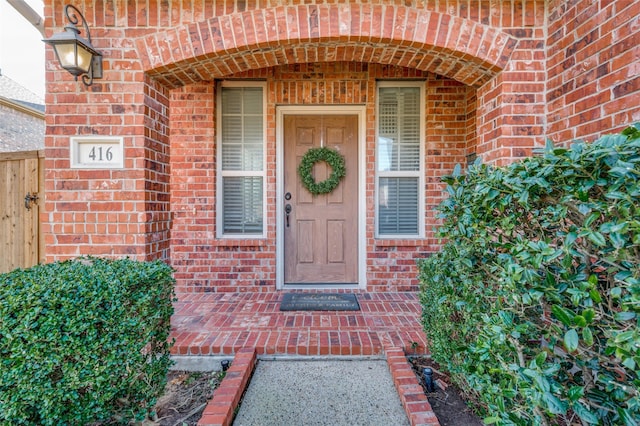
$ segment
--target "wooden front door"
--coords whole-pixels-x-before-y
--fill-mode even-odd
[[[285,284],[353,284],[358,282],[358,135],[358,117],[354,115],[284,115],[284,122],[284,219],[284,280]],[[337,187],[331,193],[313,196],[302,184],[297,169],[303,156],[309,149],[323,146],[339,151],[345,157],[346,175]],[[314,165],[313,174],[317,183],[326,180],[332,169],[322,161]],[[287,205],[291,205],[290,212],[286,218]]]

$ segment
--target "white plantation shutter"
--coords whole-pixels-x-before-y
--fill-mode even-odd
[[[262,85],[243,87],[234,85],[229,87],[221,86],[220,119],[219,161],[220,181],[219,191],[221,203],[218,204],[222,226],[219,232],[222,236],[262,236],[264,232],[263,221],[264,209],[264,105]]]
[[[262,217],[263,205],[263,181],[262,177],[223,177],[223,203],[224,207],[223,222],[224,234],[258,234],[262,232],[263,221]]]
[[[416,178],[379,178],[379,184],[380,192],[385,194],[385,198],[379,203],[378,220],[379,227],[378,232],[382,235],[414,235],[418,233],[418,179]]]
[[[378,89],[377,195],[377,234],[382,237],[409,236],[421,236],[421,214],[422,194],[420,190],[423,173],[421,156],[422,124],[422,90],[418,84],[407,84],[393,87],[389,83],[380,85]]]
[[[223,88],[222,95],[222,171],[261,171],[263,167],[263,132],[264,128],[262,106],[262,88]]]

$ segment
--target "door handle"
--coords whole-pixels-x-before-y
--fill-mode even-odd
[[[39,198],[37,193],[30,194],[32,193],[28,192],[25,197],[24,199],[24,203],[25,207],[27,210],[31,210],[32,206],[33,203],[37,204]]]
[[[290,226],[289,218],[292,210],[292,206],[290,204],[286,204],[285,209],[286,227],[289,228]]]

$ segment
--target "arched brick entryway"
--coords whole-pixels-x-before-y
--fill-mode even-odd
[[[221,16],[155,33],[136,40],[136,45],[145,73],[170,88],[205,81],[249,70],[295,63],[346,61],[397,65],[431,72],[451,78],[473,87],[480,87],[505,68],[517,43],[516,39],[497,29],[454,16],[403,6],[350,4],[346,5],[303,5],[254,10]]]
[[[215,125],[212,80],[228,77],[257,78],[281,82],[280,78],[269,73],[290,72],[295,64],[331,63],[344,70],[345,64],[363,64],[355,87],[385,77],[431,79],[429,86],[434,90],[427,96],[434,109],[428,113],[433,130],[429,140],[430,151],[426,160],[433,175],[427,185],[431,195],[428,202],[429,216],[437,203],[441,170],[451,162],[464,162],[466,152],[475,152],[475,93],[496,79],[507,66],[518,43],[517,39],[495,28],[450,15],[403,6],[350,5],[302,5],[254,10],[217,17],[149,34],[134,41],[142,67],[151,86],[159,86],[158,91],[169,93],[170,102],[166,103],[171,129],[171,181],[169,185],[172,211],[177,212],[172,223],[171,257],[181,283],[191,291],[207,290],[230,291],[237,286],[274,285],[275,265],[271,263],[237,272],[225,243],[194,235],[215,235],[214,187],[205,190],[198,186],[201,181],[215,182]],[[413,243],[413,248],[396,255],[409,265],[402,278],[394,281],[395,288],[410,289],[414,280],[412,253],[431,250],[428,240]],[[269,243],[253,242],[263,258],[275,258],[275,227],[271,225]],[[369,94],[360,91],[359,95],[336,103],[368,104],[370,118],[376,115]],[[217,258],[229,258],[229,266],[211,266],[200,252],[217,253]],[[273,100],[277,104],[322,103],[312,97],[283,101]],[[369,277],[369,288],[388,288],[381,272],[381,277]],[[266,223],[274,224],[277,218],[270,212]],[[193,200],[207,200],[194,208]],[[373,216],[369,215],[368,227],[373,227]],[[366,140],[373,141],[375,135],[371,131]],[[254,276],[256,268],[260,270],[259,279]],[[273,93],[281,93],[274,84]],[[152,137],[147,142],[156,146]],[[354,79],[352,71],[347,80]],[[267,127],[274,129],[272,121]],[[373,188],[373,180],[367,186]],[[149,100],[151,106],[158,104]]]

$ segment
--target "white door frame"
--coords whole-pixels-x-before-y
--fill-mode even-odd
[[[365,195],[366,177],[366,107],[362,105],[310,105],[306,106],[297,105],[281,106],[276,108],[276,290],[302,288],[306,289],[321,288],[339,288],[366,289],[366,199]],[[294,286],[284,284],[284,196],[283,192],[284,168],[283,128],[285,115],[358,115],[358,186],[357,190],[358,196],[358,254],[357,258],[358,276],[358,285],[334,285],[316,286],[312,285]]]

